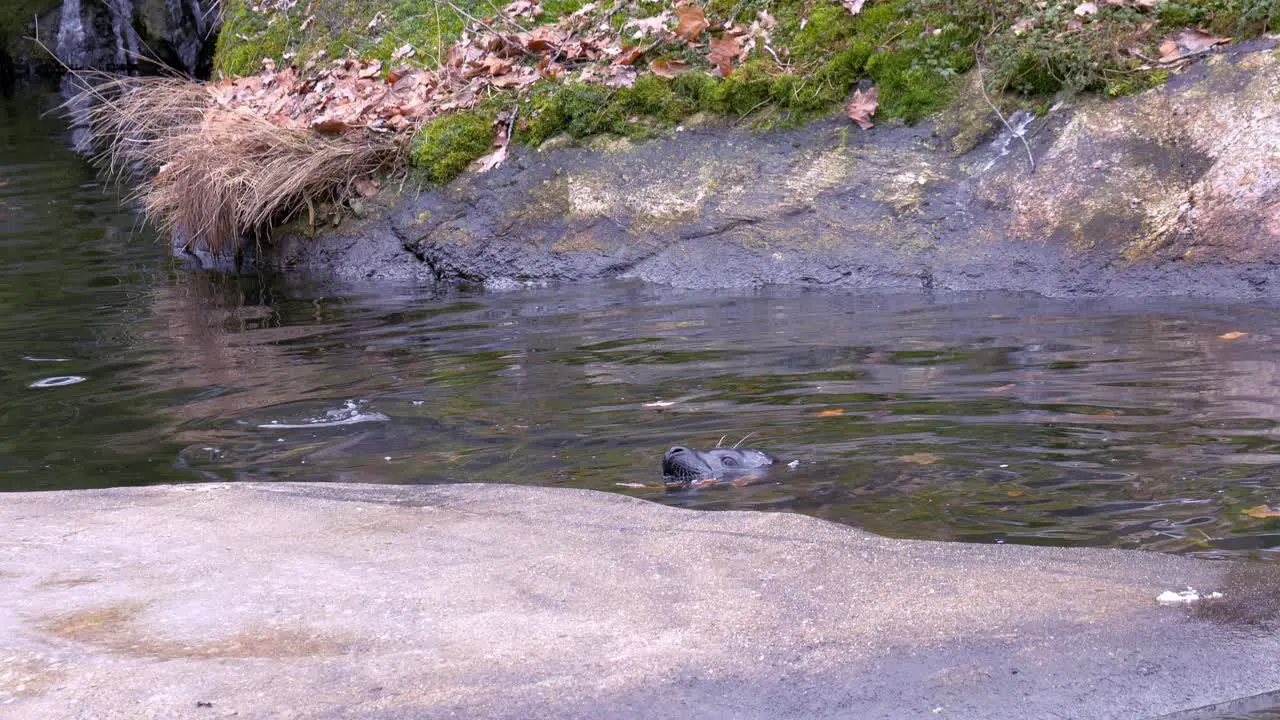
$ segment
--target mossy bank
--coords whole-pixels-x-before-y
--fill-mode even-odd
[[[635,61],[642,74],[634,86],[616,88],[552,81],[522,91],[494,94],[473,108],[422,127],[413,160],[430,182],[445,183],[489,148],[478,141],[478,125],[517,108],[516,142],[535,146],[562,133],[578,139],[607,133],[635,140],[655,137],[692,116],[709,113],[758,129],[790,128],[834,114],[856,86],[876,86],[880,103],[877,121],[913,124],[948,111],[972,73],[978,72],[995,105],[1005,112],[1048,109],[1059,93],[1092,93],[1112,97],[1135,94],[1166,82],[1168,71],[1151,65],[1163,37],[1191,26],[1242,40],[1280,29],[1280,0],[1169,0],[1158,3],[1120,2],[1102,3],[965,0],[870,0],[855,15],[833,0],[712,0],[705,8],[711,22],[747,24],[767,19],[770,42],[755,45],[726,77],[714,77],[701,49],[655,46]],[[488,0],[369,2],[251,3],[246,0],[227,0],[214,68],[229,75],[255,72],[266,57],[280,65],[327,57],[355,56],[436,67],[469,21],[491,22],[499,7]],[[580,0],[545,0],[533,24],[546,23],[572,12],[589,12],[596,21],[612,25],[628,38],[627,23],[672,9],[669,2],[643,0],[586,5]],[[695,71],[672,79],[644,73],[658,62],[685,62]]]
[[[709,114],[696,115],[654,139],[638,141],[617,134],[578,140],[564,133],[536,148],[521,148],[499,169],[482,174],[469,171],[443,188],[385,193],[377,200],[390,207],[315,235],[306,228],[285,229],[263,248],[262,262],[292,271],[317,272],[351,278],[411,278],[504,285],[626,277],[685,286],[718,287],[776,284],[883,289],[1029,290],[1054,295],[1115,295],[1161,293],[1248,296],[1275,295],[1280,277],[1280,114],[1264,111],[1280,98],[1280,57],[1271,41],[1239,44],[1173,76],[1166,85],[1131,97],[1066,100],[1025,126],[1026,145],[999,124],[978,134],[971,150],[957,154],[954,143],[967,128],[933,121],[860,130],[839,119],[784,130],[754,131]],[[957,97],[971,108],[960,116],[981,116],[982,94],[962,87]]]

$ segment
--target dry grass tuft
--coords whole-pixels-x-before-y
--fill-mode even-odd
[[[137,183],[133,196],[162,230],[181,233],[188,244],[199,243],[215,254],[235,249],[242,238],[260,235],[273,224],[283,222],[320,203],[338,203],[354,195],[355,181],[400,169],[406,153],[401,142],[355,130],[342,135],[323,135],[308,129],[279,126],[251,112],[220,107],[204,85],[187,79],[166,77],[116,77],[99,74],[79,74],[82,91],[65,105],[76,122],[89,130],[99,151],[94,161],[111,175]]]

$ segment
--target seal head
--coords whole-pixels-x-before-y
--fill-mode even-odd
[[[678,489],[711,482],[725,482],[763,475],[766,468],[776,462],[773,457],[761,451],[752,449],[717,449],[702,451],[676,446],[665,452],[662,468],[664,485],[670,489]]]

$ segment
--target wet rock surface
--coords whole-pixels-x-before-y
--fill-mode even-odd
[[[791,131],[756,133],[695,120],[657,140],[637,143],[607,137],[522,150],[493,173],[465,175],[446,188],[405,195],[388,211],[313,238],[286,232],[265,250],[265,261],[285,269],[323,271],[347,278],[423,276],[495,284],[629,277],[689,287],[745,287],[772,284],[896,289],[1025,290],[1054,295],[1201,294],[1243,296],[1272,295],[1280,260],[1280,61],[1270,43],[1254,43],[1213,56],[1157,90],[1117,101],[1067,101],[1025,127],[1026,148],[990,117],[983,120],[991,130],[974,150],[955,155],[956,136],[974,130],[950,122],[859,131],[842,118]],[[982,116],[957,107],[953,117]]]
[[[1275,575],[1248,564],[1207,562],[1138,552],[956,544],[887,539],[795,514],[687,511],[589,491],[489,485],[417,487],[244,483],[5,495],[0,521],[0,716],[17,718],[360,717],[1054,717],[1149,718],[1278,689]],[[1226,594],[1213,613],[1157,605],[1156,595],[1188,586]]]
[[[115,72],[145,71],[154,72],[162,66],[197,77],[209,77],[219,27],[220,7],[212,0],[64,0],[48,3],[51,9],[38,15],[25,34],[38,39],[58,57],[53,58],[35,43],[19,41],[9,48],[0,48],[0,54],[17,65],[20,74],[60,73],[63,66],[77,70],[99,70]]]

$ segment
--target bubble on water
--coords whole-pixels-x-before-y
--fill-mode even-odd
[[[67,376],[56,376],[47,378],[31,383],[29,387],[34,388],[53,388],[76,384],[86,381],[87,377],[79,376],[69,375]]]

